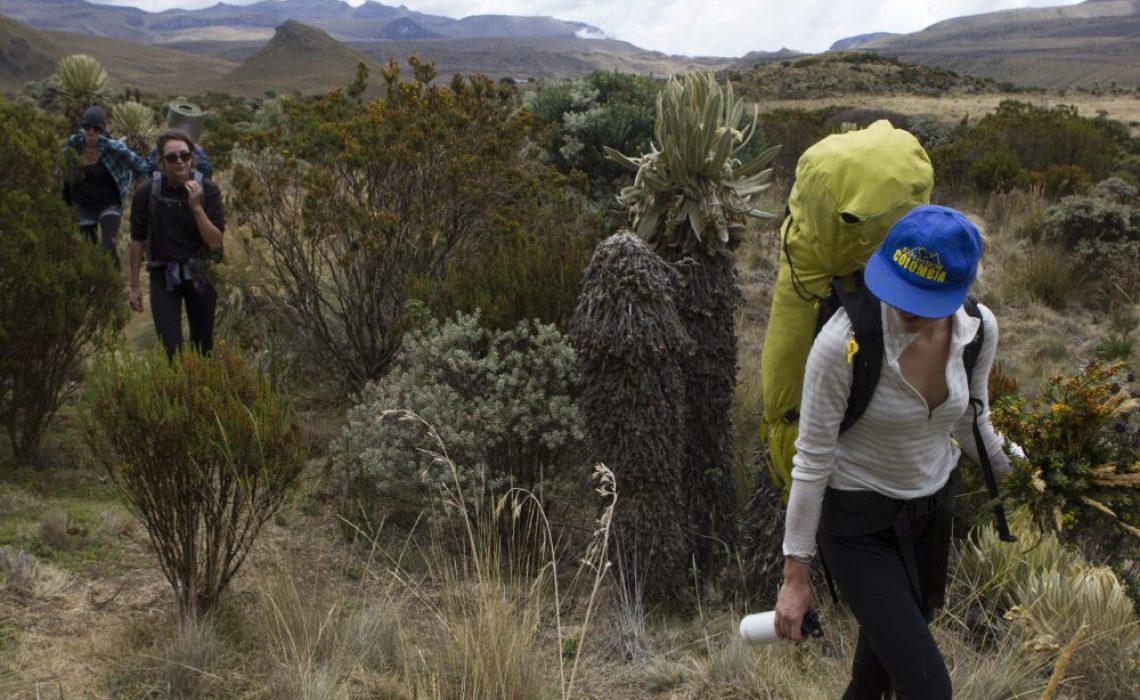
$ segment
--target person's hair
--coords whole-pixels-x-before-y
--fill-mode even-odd
[[[190,136],[183,131],[176,129],[167,129],[158,136],[156,142],[158,153],[158,158],[162,159],[165,144],[171,141],[178,140],[186,143],[192,155],[196,154],[196,146]]]

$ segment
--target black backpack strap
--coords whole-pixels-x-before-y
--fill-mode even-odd
[[[880,377],[884,350],[880,301],[864,286],[861,271],[855,274],[855,290],[849,293],[844,289],[841,279],[832,279],[832,290],[847,313],[858,349],[850,359],[853,365],[852,384],[843,420],[840,427],[841,434],[857,422],[869,405]]]
[[[840,426],[840,435],[857,422],[868,406],[880,378],[884,348],[882,333],[881,302],[865,287],[861,270],[853,274],[855,291],[847,292],[840,277],[831,280],[831,294],[821,302],[815,331],[816,335],[840,307],[846,310],[858,348],[852,357],[852,383],[843,420]],[[839,598],[833,576],[817,543],[818,556],[833,603],[838,604]]]
[[[880,377],[883,352],[881,305],[879,301],[864,285],[861,270],[853,274],[855,290],[847,293],[841,278],[831,278],[831,295],[820,300],[814,336],[818,336],[822,328],[841,306],[847,311],[858,350],[851,359],[853,366],[853,379],[844,417],[839,428],[841,434],[857,422],[869,404]],[[783,417],[786,422],[793,422],[799,419],[798,408],[792,408]]]
[[[155,236],[150,235],[150,227],[156,219],[159,204],[165,198],[162,194],[162,174],[157,168],[152,175],[150,186],[150,194],[148,202],[148,232],[147,237],[148,261],[156,260]],[[203,182],[204,178],[202,173],[196,170],[193,173],[193,179],[202,185],[202,203],[204,207],[208,191]]]
[[[162,188],[162,174],[157,168],[152,175],[150,186],[150,192],[148,210],[147,255],[148,263],[152,263],[156,260],[155,253],[155,238],[151,233],[153,224],[156,219],[158,206]]]
[[[962,306],[968,315],[979,320],[978,330],[974,338],[963,348],[963,362],[968,382],[972,380],[972,375],[978,360],[984,340],[984,325],[977,300],[969,295]]]
[[[980,397],[971,396],[969,400],[973,415],[972,431],[983,476],[990,497],[993,502],[995,525],[1001,540],[1007,542],[1016,542],[1017,538],[1010,532],[1003,505],[1001,501],[995,474],[980,428],[980,416],[985,404]],[[976,335],[963,349],[963,363],[969,385],[972,385],[972,376],[978,360],[984,339],[984,322],[976,299],[968,297],[963,305],[967,314],[979,320],[979,326]]]

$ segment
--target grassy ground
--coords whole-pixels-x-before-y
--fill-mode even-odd
[[[1078,92],[1061,92],[1052,91],[1041,93],[948,93],[939,97],[908,94],[851,94],[829,95],[803,99],[764,99],[757,104],[761,111],[783,108],[819,109],[837,104],[855,108],[892,111],[904,114],[935,114],[950,122],[958,122],[965,118],[976,119],[995,110],[1001,101],[1011,99],[1030,103],[1036,106],[1050,108],[1061,105],[1074,105],[1082,116],[1093,117],[1103,110],[1108,118],[1129,125],[1134,136],[1140,134],[1140,95],[1099,96]]]
[[[511,563],[518,575],[511,575],[502,551],[464,529],[384,527],[376,540],[350,540],[322,491],[323,447],[337,431],[342,412],[325,405],[301,410],[316,451],[298,490],[271,522],[214,616],[194,625],[178,622],[171,591],[151,554],[145,529],[132,517],[87,454],[69,407],[62,411],[49,436],[39,471],[20,465],[0,452],[0,697],[429,698],[477,697],[698,698],[835,698],[843,691],[856,632],[848,613],[824,605],[826,638],[803,646],[744,647],[734,633],[744,609],[732,590],[705,591],[700,613],[683,619],[622,605],[609,574],[597,576],[605,556],[582,543]],[[996,308],[1002,325],[1002,365],[1030,392],[1041,376],[1080,363],[1106,335],[1111,319],[1072,306],[1057,308],[1012,294],[1007,271],[1022,265],[1031,246],[1018,233],[1038,202],[998,198],[957,204],[989,220],[990,250],[979,283],[979,294]],[[976,595],[980,585],[961,567],[953,580],[953,602],[935,626],[961,698],[1040,697],[1073,634],[1061,632],[1044,641],[985,627],[978,619],[1000,619],[993,600]],[[736,406],[742,494],[758,476],[759,358],[777,255],[775,230],[768,227],[738,252],[737,266],[746,301],[738,317],[741,366]],[[1085,640],[1055,697],[1128,697],[1089,656],[1100,648]],[[125,334],[133,352],[155,342],[148,313],[134,314]],[[1134,614],[1121,628],[1124,636],[1137,634]]]

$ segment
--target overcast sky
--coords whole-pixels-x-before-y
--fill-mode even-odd
[[[383,4],[395,6],[403,4],[411,10],[457,18],[477,14],[544,15],[592,24],[610,37],[627,41],[640,47],[675,54],[717,56],[740,56],[752,50],[775,51],[784,48],[808,52],[822,52],[838,39],[878,31],[913,33],[943,19],[1012,8],[1076,5],[1078,0],[738,0],[389,0]],[[176,7],[196,9],[213,5],[217,0],[101,0],[103,4],[130,5],[155,12]],[[229,4],[249,4],[256,0],[229,0]],[[349,4],[360,5],[364,0],[351,0]]]

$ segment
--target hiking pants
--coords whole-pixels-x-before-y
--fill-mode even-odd
[[[116,244],[116,240],[122,219],[122,210],[116,206],[110,206],[101,210],[91,211],[80,211],[78,225],[80,230],[92,244],[97,244],[102,248],[110,253],[114,261],[116,269],[122,267]],[[97,227],[101,235],[97,235]]]
[[[852,679],[843,696],[844,700],[880,700],[893,694],[900,700],[939,700],[952,698],[952,686],[946,665],[928,627],[934,607],[919,602],[931,598],[931,590],[916,590],[914,581],[901,540],[908,539],[913,543],[911,564],[920,573],[919,589],[939,588],[932,595],[940,600],[949,545],[948,516],[940,523],[933,496],[921,500],[925,506],[914,510],[915,503],[877,497],[902,506],[895,517],[887,515],[892,524],[869,533],[837,534],[820,526],[819,544],[823,559],[838,589],[860,625],[852,666]],[[875,521],[858,512],[859,508],[875,508],[871,500],[833,498],[831,504],[825,496],[825,511],[830,510],[832,523],[841,519]],[[931,581],[931,576],[941,575],[942,581]],[[906,536],[900,537],[899,522]],[[870,496],[864,492],[850,492]]]
[[[212,284],[207,284],[202,294],[195,291],[192,281],[184,281],[168,291],[164,268],[150,268],[149,301],[156,331],[164,346],[168,357],[172,358],[183,343],[181,312],[183,304],[185,305],[191,344],[194,349],[203,355],[208,355],[212,349],[212,343],[217,293]]]

